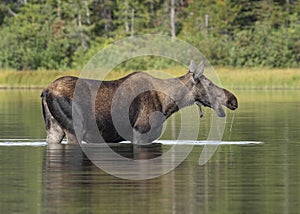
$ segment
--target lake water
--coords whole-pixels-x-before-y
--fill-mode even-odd
[[[205,166],[198,165],[199,157],[204,146],[195,146],[187,159],[174,170],[165,175],[153,179],[138,181],[122,179],[110,175],[96,167],[84,154],[79,146],[65,145],[45,146],[45,130],[41,112],[39,90],[1,90],[0,95],[0,149],[0,213],[232,213],[299,213],[300,209],[300,91],[235,91],[240,103],[239,108],[236,113],[228,112],[227,122],[223,138],[224,141],[242,142],[247,141],[264,142],[260,144],[242,144],[220,145],[217,151]],[[176,115],[170,119],[161,139],[173,139],[180,128],[180,117]],[[199,140],[206,140],[209,131],[211,110],[206,109],[200,123]],[[150,157],[161,154],[172,146],[156,144],[145,149],[144,153]],[[125,144],[116,148],[121,155],[128,156],[133,152],[130,145]],[[32,146],[6,146],[22,142]],[[194,124],[190,124],[191,130]]]

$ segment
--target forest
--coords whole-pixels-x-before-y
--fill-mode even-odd
[[[300,0],[201,0],[197,1],[187,0],[1,0],[0,9],[0,69],[27,70],[46,70],[81,69],[93,55],[106,46],[122,38],[144,34],[155,34],[166,35],[180,39],[190,43],[202,52],[212,65],[220,66],[237,67],[299,68],[300,62]]]

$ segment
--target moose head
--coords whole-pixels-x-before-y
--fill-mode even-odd
[[[204,65],[203,60],[197,67],[193,61],[191,61],[189,68],[189,72],[192,73],[193,84],[192,88],[192,92],[195,102],[200,108],[200,116],[203,117],[202,110],[202,106],[209,107],[215,110],[219,117],[225,117],[225,112],[222,106],[224,106],[232,110],[238,109],[238,103],[237,99],[231,92],[216,85],[204,75]]]

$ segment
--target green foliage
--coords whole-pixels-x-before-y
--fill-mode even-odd
[[[299,18],[300,12],[300,1],[294,1],[290,4],[284,3],[279,4],[275,1],[214,1],[196,1],[190,4],[186,11],[187,22],[191,23],[186,25],[180,37],[190,42],[200,49],[207,58],[215,65],[245,66],[250,67],[262,66],[273,67],[299,67],[300,58],[298,34],[299,36],[300,22]]]
[[[5,0],[0,6],[0,68],[24,70],[31,69],[55,69],[82,68],[92,56],[104,47],[113,42],[128,36],[149,33],[170,35],[170,0],[111,0],[41,0],[13,1]],[[240,0],[205,0],[199,1],[175,0],[176,17],[175,22],[177,36],[195,46],[215,65],[239,66],[299,67],[300,59],[300,1],[256,0],[252,1]],[[129,68],[134,64],[142,63],[143,66],[132,66],[140,70],[148,65],[157,68],[164,68],[170,63],[163,60],[155,60],[156,66],[148,60],[140,59],[132,62],[130,66],[125,63],[125,68]]]
[[[0,67],[13,68],[21,70],[30,69],[50,68],[55,69],[67,67],[70,65],[70,55],[67,55],[72,42],[60,35],[57,35],[54,27],[59,23],[51,15],[51,9],[48,5],[36,4],[31,4],[27,3],[24,7],[20,8],[18,15],[12,19],[7,19],[5,26],[0,32],[0,37],[4,39],[0,43]]]
[[[161,70],[169,68],[174,68],[178,69],[184,66],[170,59],[161,57],[153,56],[140,56],[127,61],[122,63],[113,70],[118,71],[124,71],[128,70],[132,71]]]
[[[236,34],[235,40],[229,53],[230,59],[230,65],[237,66],[246,66],[251,67],[259,65],[261,66],[278,67],[297,67],[299,64],[297,56],[299,55],[299,47],[297,47],[298,37],[299,33],[299,29],[285,28],[282,27],[278,29],[274,30],[258,22],[254,29],[248,30],[244,30]]]

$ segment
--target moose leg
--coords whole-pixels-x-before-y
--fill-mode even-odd
[[[134,126],[133,131],[133,138],[132,143],[134,144],[143,145],[147,144],[152,143],[153,140],[157,139],[160,135],[163,127],[162,125],[165,119],[165,117],[161,112],[157,111],[151,113],[149,118],[147,114],[143,115],[140,116],[137,120]]]
[[[65,130],[66,136],[68,143],[69,144],[78,144],[78,141],[76,135],[71,133],[70,132]]]
[[[140,145],[145,144],[144,140],[146,139],[143,138],[143,134],[142,134],[134,128],[133,129],[133,138],[132,143],[135,145]]]
[[[133,159],[137,160],[140,159],[141,159],[141,154],[142,156],[141,152],[142,146],[143,145],[147,144],[145,142],[145,138],[144,140],[143,134],[142,134],[134,128],[133,129],[133,137],[132,141],[133,147]]]
[[[136,159],[143,159],[144,156],[143,151],[144,151],[143,147],[150,144],[160,136],[162,129],[162,125],[158,125],[160,126],[154,127],[149,131],[145,133],[141,133],[134,128],[133,129],[133,137],[132,141],[133,147],[133,158]]]
[[[164,119],[165,121],[165,116],[160,112],[159,111],[155,111],[150,114],[150,116],[147,114],[141,115],[137,120],[133,129],[133,137],[132,141],[133,145],[134,157],[139,156],[139,154],[141,146],[145,145],[150,144],[160,136],[163,126],[162,126]]]
[[[54,118],[47,118],[46,123],[48,124],[46,125],[47,131],[47,138],[46,140],[48,144],[56,144],[61,143],[61,142],[65,136],[65,133],[61,127]]]
[[[60,144],[63,139],[65,135],[65,133],[61,126],[58,123],[51,114],[48,107],[45,96],[45,90],[42,95],[42,105],[44,120],[45,120],[47,137],[46,140],[48,144]]]

